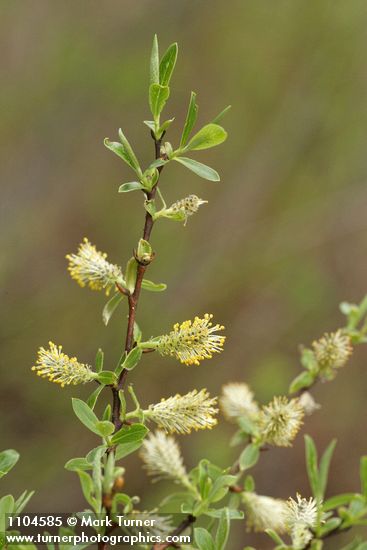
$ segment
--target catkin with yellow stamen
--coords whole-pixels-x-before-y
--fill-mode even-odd
[[[74,385],[86,383],[96,379],[98,375],[92,371],[89,365],[79,363],[76,357],[71,358],[66,354],[62,352],[62,346],[56,346],[53,342],[49,342],[49,348],[40,347],[36,364],[32,369],[38,375],[64,387],[66,385]]]
[[[212,358],[213,354],[222,352],[225,339],[225,337],[215,333],[224,329],[224,327],[218,324],[213,326],[211,320],[213,316],[210,314],[205,314],[203,318],[195,317],[194,321],[189,320],[179,324],[175,324],[171,332],[156,339],[156,349],[163,356],[167,355],[175,357],[182,363],[188,365],[199,365],[201,360]]]
[[[304,410],[298,399],[293,399],[289,400],[284,397],[274,397],[270,403],[262,408],[257,421],[260,435],[263,442],[272,445],[282,447],[289,447],[296,436],[303,422]]]
[[[105,290],[107,296],[114,286],[116,282],[123,280],[121,269],[116,265],[109,263],[106,259],[108,254],[97,251],[96,247],[89,242],[85,237],[83,241],[79,246],[77,254],[69,254],[65,257],[69,260],[68,270],[72,278],[82,287],[88,286],[91,290]]]
[[[150,419],[167,432],[172,433],[179,433],[183,434],[192,432],[190,430],[210,429],[217,424],[217,420],[213,417],[217,414],[218,410],[215,406],[218,398],[211,398],[206,389],[200,391],[194,390],[182,396],[178,394],[167,399],[162,399],[160,403],[150,405],[148,410],[143,411],[146,418]]]

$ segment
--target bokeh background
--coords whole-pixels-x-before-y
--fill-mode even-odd
[[[0,154],[1,190],[0,248],[1,314],[1,448],[18,448],[22,456],[17,468],[2,481],[2,491],[20,492],[25,487],[36,490],[30,509],[40,511],[74,511],[83,505],[76,477],[62,468],[70,457],[84,455],[97,441],[74,419],[69,398],[88,395],[88,388],[63,389],[34,377],[31,371],[37,348],[51,339],[82,361],[91,363],[99,346],[105,350],[107,365],[115,365],[123,337],[126,310],[121,309],[106,329],[101,322],[104,295],[79,288],[67,275],[65,257],[86,235],[115,262],[125,263],[140,235],[144,213],[140,194],[117,195],[118,185],[132,179],[127,167],[103,146],[103,137],[114,138],[121,125],[145,165],[153,156],[151,139],[142,121],[149,118],[147,99],[149,57],[153,33],[158,32],[162,51],[173,41],[178,41],[180,50],[166,115],[177,117],[168,138],[177,144],[191,90],[197,91],[201,124],[209,120],[228,104],[234,106],[223,123],[231,135],[224,145],[195,157],[219,169],[223,180],[218,185],[200,179],[177,164],[163,172],[162,187],[168,203],[194,192],[210,202],[185,226],[162,220],[153,231],[153,242],[157,255],[148,277],[169,284],[166,294],[143,293],[138,319],[146,336],[164,333],[173,323],[209,311],[228,328],[225,352],[195,369],[150,354],[131,377],[143,402],[147,405],[173,393],[204,387],[217,395],[224,381],[248,381],[261,402],[286,391],[290,379],[298,373],[298,348],[344,322],[337,306],[341,300],[359,301],[366,292],[367,178],[367,65],[366,61],[367,5],[363,0],[279,0],[275,2],[239,0],[180,0],[125,0],[62,2],[3,0],[0,4],[1,97]],[[359,456],[366,452],[367,349],[361,348],[333,383],[318,386],[314,393],[323,408],[307,421],[306,432],[312,434],[321,449],[335,436],[339,437],[328,493],[358,490]],[[299,436],[293,450],[274,450],[265,454],[254,470],[258,492],[284,498],[299,491],[309,496],[304,464],[303,436]],[[213,431],[180,438],[189,468],[204,456],[223,466],[232,461],[236,452],[226,444],[234,429],[223,422]],[[127,492],[143,495],[143,507],[152,507],[172,487],[162,484],[151,487],[136,456],[127,460]],[[246,535],[243,525],[236,524],[232,550],[251,543],[261,550],[271,547],[265,537]]]

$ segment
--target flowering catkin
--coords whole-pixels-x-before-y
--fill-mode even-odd
[[[284,532],[285,530],[284,518],[287,507],[286,502],[280,499],[276,499],[266,496],[258,495],[252,492],[242,492],[242,501],[244,505],[247,530],[260,531],[264,531],[267,529],[271,529],[280,534]]]
[[[182,213],[183,216],[186,224],[188,217],[196,213],[201,205],[207,203],[207,201],[201,199],[195,195],[193,193],[187,197],[183,199],[177,201],[170,206],[169,211],[178,212]]]
[[[205,314],[203,318],[195,317],[194,321],[189,320],[179,324],[175,324],[172,331],[169,334],[161,336],[157,339],[156,349],[162,355],[169,355],[175,357],[182,363],[188,365],[199,365],[201,360],[212,358],[213,353],[218,353],[222,351],[225,339],[226,338],[215,333],[225,328],[218,324],[213,326],[211,320],[213,316],[210,314]]]
[[[155,422],[161,428],[170,433],[190,433],[192,429],[196,430],[203,429],[209,429],[216,425],[217,421],[214,417],[218,410],[215,406],[218,398],[211,398],[206,389],[200,391],[194,390],[182,396],[178,394],[167,399],[162,399],[160,403],[154,405],[150,405],[148,410],[144,411],[145,416]]]
[[[69,254],[65,257],[69,260],[68,270],[72,278],[82,287],[88,285],[91,290],[105,290],[107,296],[117,281],[123,281],[121,269],[116,265],[111,264],[106,259],[108,254],[97,251],[96,247],[89,242],[86,237],[79,246],[77,254]]]
[[[281,447],[286,447],[291,446],[293,440],[301,427],[304,414],[304,409],[300,404],[298,399],[292,399],[289,401],[284,397],[274,397],[270,403],[262,408],[258,418],[258,425],[261,439],[265,443]]]
[[[256,416],[259,411],[258,405],[254,399],[253,393],[246,383],[229,383],[222,387],[222,395],[220,398],[220,406],[225,416],[228,420],[234,420],[241,417],[251,417]]]
[[[179,447],[173,437],[167,436],[164,432],[159,430],[151,434],[145,439],[141,448],[140,455],[145,465],[148,475],[154,477],[156,481],[160,479],[170,479],[184,485],[189,485],[189,479],[183,461]]]
[[[335,369],[344,367],[353,351],[352,348],[350,338],[340,330],[333,333],[327,333],[320,339],[312,344],[315,356],[321,375],[325,376],[325,378],[332,379],[335,375]]]
[[[62,346],[56,346],[53,342],[49,342],[49,349],[39,348],[37,362],[32,368],[39,376],[46,378],[50,381],[59,384],[63,387],[66,385],[75,385],[89,382],[97,378],[97,374],[92,371],[89,365],[79,363],[75,357],[70,358],[69,356],[62,352]]]
[[[296,550],[303,550],[313,538],[312,531],[316,526],[318,514],[318,509],[316,500],[314,498],[306,499],[297,494],[297,501],[291,498],[287,501],[287,505],[284,517],[285,524],[287,532],[290,534],[292,541],[292,547]]]

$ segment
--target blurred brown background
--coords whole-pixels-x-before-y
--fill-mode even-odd
[[[246,380],[263,402],[284,391],[299,369],[297,347],[342,324],[338,304],[341,300],[358,301],[366,291],[367,64],[366,59],[367,5],[363,0],[208,1],[125,0],[62,2],[3,0],[0,4],[1,97],[0,154],[1,188],[0,250],[1,312],[1,448],[18,448],[22,456],[17,468],[2,481],[1,491],[18,493],[26,487],[37,491],[30,508],[40,511],[73,511],[83,503],[76,477],[62,468],[70,457],[84,455],[97,441],[74,419],[69,398],[88,395],[88,388],[64,389],[36,378],[30,370],[38,347],[51,339],[84,362],[92,362],[98,346],[104,348],[108,366],[116,362],[124,333],[125,312],[122,308],[106,329],[100,319],[105,296],[80,288],[67,276],[65,257],[86,235],[115,262],[125,263],[139,237],[143,220],[142,197],[137,193],[117,195],[118,185],[132,179],[128,168],[102,145],[103,137],[115,138],[121,125],[145,165],[153,158],[152,142],[142,120],[149,118],[147,99],[149,53],[154,32],[159,34],[161,50],[177,39],[180,50],[166,115],[177,117],[168,138],[177,144],[191,90],[198,92],[200,123],[206,123],[229,102],[234,107],[223,123],[231,135],[225,145],[194,157],[219,169],[223,181],[217,185],[200,179],[180,166],[170,166],[163,172],[162,185],[168,203],[194,192],[210,202],[185,226],[162,220],[153,231],[153,242],[157,255],[148,277],[169,284],[166,294],[143,293],[138,317],[146,337],[166,331],[174,323],[208,311],[227,327],[228,342],[223,354],[195,369],[150,354],[131,377],[146,405],[171,394],[205,386],[216,395],[225,381]],[[358,489],[359,456],[367,451],[365,432],[367,381],[365,348],[361,348],[333,383],[317,387],[314,394],[324,407],[308,421],[304,431],[313,435],[321,449],[335,436],[339,437],[328,494]],[[299,435],[294,450],[275,450],[265,454],[254,471],[258,492],[286,498],[298,491],[309,496],[304,464],[303,437]],[[205,456],[224,466],[233,460],[236,451],[226,445],[233,428],[223,422],[216,430],[179,438],[189,467]],[[143,495],[143,507],[154,506],[170,486],[148,484],[137,456],[128,460],[127,492]],[[237,524],[233,550],[251,543],[259,549],[270,548],[266,538],[246,536],[243,525]]]

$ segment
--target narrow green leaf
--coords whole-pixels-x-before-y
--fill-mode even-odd
[[[133,293],[135,288],[137,271],[138,265],[134,257],[131,257],[127,263],[125,273],[126,288],[130,293],[131,294]]]
[[[361,491],[363,495],[367,498],[367,456],[362,456],[360,462],[360,471],[361,487]]]
[[[140,183],[135,181],[131,182],[125,183],[121,185],[120,186],[118,190],[119,193],[124,193],[133,191],[138,190],[144,190],[144,186]]]
[[[227,113],[231,108],[231,105],[229,105],[223,109],[211,122],[214,124],[218,124],[220,121]]]
[[[208,166],[195,160],[185,157],[174,157],[173,160],[177,161],[196,174],[201,177],[207,180],[217,182],[215,181],[220,181],[220,176],[215,170]]]
[[[194,529],[194,538],[195,542],[198,547],[199,550],[215,550],[214,542],[212,537],[209,532],[205,529],[200,527]]]
[[[103,437],[107,437],[109,436],[114,432],[115,428],[113,423],[109,421],[105,420],[101,421],[97,421],[96,427],[97,433]]]
[[[93,410],[97,401],[99,395],[103,389],[104,386],[102,385],[98,385],[96,389],[91,393],[87,400],[87,405]]]
[[[167,50],[163,56],[159,66],[159,83],[163,86],[168,86],[176,63],[178,51],[178,47],[177,43],[174,43],[169,46]]]
[[[136,158],[129,144],[128,151],[122,143],[115,142],[111,142],[108,138],[105,138],[104,143],[107,148],[113,152],[118,156],[134,170],[138,174],[139,178],[142,174],[140,167]],[[128,143],[126,139],[125,137],[126,143]]]
[[[153,83],[159,83],[159,49],[157,36],[155,33],[153,40],[150,62],[150,82]]]
[[[260,453],[258,445],[253,444],[249,444],[244,450],[241,454],[239,460],[240,470],[243,471],[252,467],[258,462]]]
[[[133,335],[134,341],[138,343],[141,342],[142,338],[142,332],[139,326],[135,321],[134,323],[134,330]]]
[[[298,375],[291,383],[290,386],[289,391],[291,394],[295,393],[304,388],[306,388],[310,387],[313,383],[315,378],[314,377],[311,373],[310,371],[304,371]]]
[[[8,449],[1,452],[0,453],[0,478],[7,474],[15,465],[19,459],[19,453],[16,451],[12,449]]]
[[[306,435],[305,438],[306,465],[309,480],[312,491],[315,498],[320,498],[320,488],[319,479],[318,466],[317,451],[313,440],[310,436]]]
[[[142,349],[138,347],[134,347],[129,353],[123,363],[123,369],[125,369],[129,371],[133,370],[138,364],[140,360],[142,355]]]
[[[328,478],[329,469],[331,460],[337,442],[335,438],[328,446],[320,460],[319,469],[319,478],[320,498],[323,499],[326,489]]]
[[[102,416],[102,420],[107,420],[109,421],[111,419],[112,413],[111,405],[109,404],[107,404],[103,414]]]
[[[145,290],[147,290],[153,292],[160,292],[166,290],[167,286],[166,284],[162,283],[158,284],[146,279],[143,279],[141,287]]]
[[[91,476],[84,471],[82,470],[78,470],[77,473],[79,477],[83,494],[86,500],[90,505],[94,507],[95,503],[95,500],[93,496],[94,492],[94,485]]]
[[[123,300],[123,296],[120,292],[116,292],[112,298],[110,298],[103,308],[102,317],[104,324],[107,326],[113,314],[120,303]]]
[[[117,445],[115,455],[116,460],[119,460],[131,454],[140,448],[143,442],[143,439],[134,442],[130,442],[124,443]]]
[[[224,550],[228,541],[230,524],[229,512],[228,508],[223,508],[221,516],[216,534],[215,541],[215,550]]]
[[[96,372],[100,372],[103,368],[104,356],[102,349],[98,349],[95,360],[95,368]]]
[[[15,502],[14,507],[14,513],[18,513],[17,514],[21,513],[35,493],[35,491],[24,491],[20,496]]]
[[[142,122],[150,129],[150,130],[154,132],[155,130],[155,125],[154,121],[153,121],[146,120]]]
[[[96,426],[99,421],[97,417],[91,408],[83,401],[81,399],[73,398],[72,401],[72,405],[74,412],[78,418],[89,430],[98,435],[101,435]]]
[[[0,500],[0,533],[4,533],[6,531],[7,525],[7,519],[6,515],[9,514],[13,513],[14,507],[14,499],[12,495],[5,495],[7,496],[3,496]]]
[[[151,111],[154,117],[158,118],[164,107],[166,102],[170,95],[170,91],[168,86],[162,86],[159,84],[151,84],[149,90],[149,102]]]
[[[165,121],[159,128],[157,138],[160,139],[170,126],[175,119],[173,118]]]
[[[268,535],[276,544],[280,544],[283,545],[285,544],[283,540],[281,538],[274,530],[270,529],[266,529],[265,531]]]
[[[206,125],[196,134],[193,137],[189,142],[184,149],[184,151],[197,150],[202,150],[206,149],[211,148],[220,144],[226,140],[227,136],[227,132],[220,126],[216,124],[211,123],[211,124]]]
[[[185,123],[181,138],[180,145],[181,150],[186,144],[188,140],[190,134],[195,124],[197,118],[198,110],[198,106],[196,103],[196,93],[191,91],[191,95]]]
[[[64,467],[65,469],[70,471],[85,470],[91,470],[92,468],[92,464],[85,458],[75,458],[68,460]]]
[[[344,506],[350,503],[357,496],[356,493],[342,493],[344,494],[337,495],[326,500],[323,504],[323,512],[327,512],[331,510],[339,508],[340,506]]]
[[[101,371],[98,375],[97,379],[101,384],[106,385],[112,385],[116,383],[117,382],[117,378],[114,372],[110,371]]]
[[[112,444],[117,444],[134,443],[138,441],[143,440],[148,431],[145,425],[139,423],[135,423],[130,426],[124,426],[117,432],[113,436],[111,440]]]

